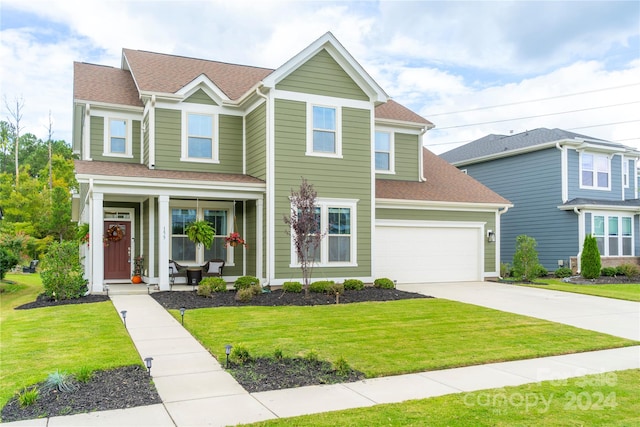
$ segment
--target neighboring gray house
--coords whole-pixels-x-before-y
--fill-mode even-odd
[[[512,263],[516,237],[522,233],[536,238],[540,263],[551,272],[562,265],[579,270],[579,261],[585,236],[591,234],[596,237],[604,266],[617,265],[628,262],[637,263],[640,252],[640,238],[637,166],[640,151],[623,145],[558,129],[541,128],[514,135],[489,135],[442,154],[441,158],[454,165],[513,203],[514,207],[503,214],[499,238],[501,245],[501,262]]]

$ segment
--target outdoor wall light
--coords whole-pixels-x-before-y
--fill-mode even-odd
[[[121,313],[123,320],[125,328],[126,328],[126,316],[127,312],[126,310],[122,310]]]
[[[229,344],[228,344],[226,345],[225,345],[226,363],[226,368],[228,368],[229,364],[229,356],[231,352],[231,350],[233,346]]]
[[[184,325],[184,316],[186,309],[185,307],[180,307],[179,312],[180,310],[181,320],[181,324]]]
[[[153,358],[151,357],[147,357],[144,359],[148,372],[149,376],[151,376],[150,371],[151,371],[152,363]]]
[[[487,233],[487,238],[488,242],[495,242],[496,240],[496,236],[494,231],[492,230],[488,230]]]

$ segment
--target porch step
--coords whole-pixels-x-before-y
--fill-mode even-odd
[[[147,294],[155,291],[155,286],[151,285],[149,289],[146,284],[108,284],[108,295],[134,295]]]

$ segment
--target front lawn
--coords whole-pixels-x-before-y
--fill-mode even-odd
[[[252,355],[272,355],[277,348],[286,356],[304,355],[311,351],[317,352],[319,358],[333,362],[342,357],[355,369],[373,377],[529,358],[595,350],[637,344],[629,340],[538,319],[441,299],[414,299],[390,302],[301,307],[230,307],[187,310],[184,317],[184,326],[222,362],[224,358],[224,345],[245,346]],[[180,316],[177,310],[170,311],[179,320]]]
[[[640,401],[637,397],[637,387],[640,382],[640,370],[635,369],[594,375],[559,381],[549,381],[519,386],[456,394],[395,404],[386,404],[369,407],[273,420],[252,424],[252,426],[333,426],[337,425],[360,426],[496,426],[500,427],[513,426],[635,426],[640,425]]]
[[[558,279],[536,279],[537,282],[545,283],[545,285],[525,285],[531,287],[577,293],[611,298],[625,300],[640,302],[640,284],[589,284],[589,285],[565,283]]]
[[[140,358],[115,309],[110,301],[99,303],[71,305],[25,310],[14,310],[15,307],[35,300],[37,295],[42,292],[42,286],[38,274],[6,274],[7,282],[0,283],[0,319],[1,323],[0,340],[0,409],[18,391],[27,386],[44,380],[47,375],[57,370],[75,373],[84,367],[94,370],[141,364]]]

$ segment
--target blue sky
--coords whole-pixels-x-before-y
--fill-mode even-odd
[[[1,0],[0,7],[0,93],[10,101],[21,96],[24,100],[24,130],[45,138],[51,110],[55,138],[71,141],[72,75],[73,60],[119,67],[122,48],[140,49],[243,64],[277,68],[325,32],[330,30],[391,97],[437,124],[425,137],[425,145],[437,154],[491,133],[516,133],[539,127],[560,128],[640,148],[640,1],[471,1],[370,1],[348,2],[320,1],[149,1]],[[9,114],[2,104],[2,120]]]

